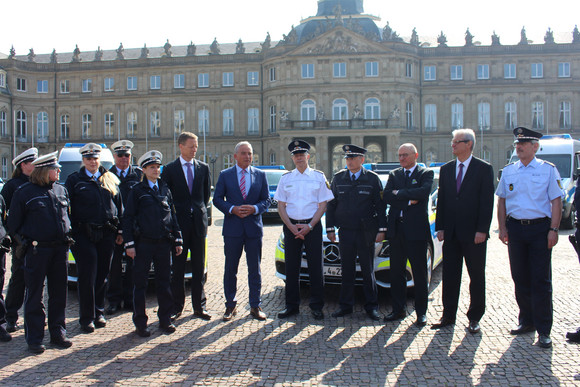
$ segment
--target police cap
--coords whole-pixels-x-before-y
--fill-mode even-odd
[[[121,156],[127,154],[131,154],[131,151],[134,145],[131,141],[127,140],[120,140],[111,145],[111,149],[118,155]]]
[[[291,155],[303,153],[308,153],[310,149],[310,146],[306,141],[298,139],[294,139],[296,140],[291,141],[289,145],[288,146],[288,150],[290,151]]]
[[[93,158],[100,157],[100,153],[102,149],[101,146],[95,143],[88,143],[79,149],[80,154],[81,153],[82,157],[86,157],[87,158],[91,157]]]
[[[347,144],[342,147],[343,151],[345,152],[344,157],[345,158],[363,156],[367,153],[367,149],[351,144]]]
[[[518,127],[513,130],[513,133],[515,137],[514,143],[525,142],[531,141],[538,140],[543,136],[543,134],[529,129],[524,127]]]
[[[151,164],[162,164],[162,160],[163,156],[162,153],[156,150],[151,150],[142,155],[138,161],[139,167],[143,168]]]
[[[34,147],[32,147],[23,152],[17,156],[12,160],[12,164],[16,167],[23,162],[36,160],[38,156],[38,149]]]
[[[34,160],[32,163],[36,168],[45,167],[57,168],[61,168],[61,165],[57,162],[58,156],[58,151],[56,151],[49,154],[40,157]]]

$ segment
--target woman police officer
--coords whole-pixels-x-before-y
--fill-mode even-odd
[[[118,228],[118,220],[123,210],[121,195],[118,187],[119,179],[112,173],[100,165],[100,156],[101,148],[98,144],[90,143],[80,148],[83,165],[79,171],[72,174],[67,178],[65,185],[69,194],[71,205],[72,236],[76,243],[71,249],[76,262],[78,273],[78,290],[80,310],[79,323],[83,332],[90,333],[94,331],[95,327],[99,328],[107,326],[104,314],[106,280],[109,270],[114,248],[115,240],[119,233]]]
[[[51,337],[50,341],[55,347],[68,348],[73,344],[66,336],[65,312],[67,293],[67,253],[71,240],[69,236],[70,224],[68,213],[69,201],[66,189],[55,182],[59,179],[60,166],[57,162],[57,151],[36,159],[33,163],[35,167],[30,176],[30,182],[23,185],[16,191],[11,204],[7,226],[20,241],[24,256],[24,270],[26,293],[24,305],[25,335],[29,351],[41,354],[45,349],[43,344],[45,320],[44,306],[42,302],[44,283],[46,277],[48,292],[48,327]]]
[[[158,310],[159,328],[166,333],[174,333],[175,327],[171,321],[171,315],[173,303],[170,285],[171,267],[171,249],[173,245],[178,256],[182,251],[182,236],[177,220],[171,192],[166,184],[159,179],[162,154],[158,151],[153,150],[144,154],[139,160],[139,164],[144,174],[143,180],[132,188],[127,199],[127,207],[123,217],[123,231],[126,253],[133,261],[134,288],[133,301],[134,308],[133,321],[136,327],[136,333],[142,337],[149,337],[151,332],[147,329],[146,296],[147,280],[152,260],[154,265],[157,298],[159,306]]]

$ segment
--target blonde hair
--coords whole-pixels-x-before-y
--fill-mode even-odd
[[[107,171],[101,175],[98,179],[99,182],[101,182],[102,186],[107,190],[114,196],[119,192],[119,188],[118,187],[120,183],[120,181],[115,174],[112,173],[108,171]]]

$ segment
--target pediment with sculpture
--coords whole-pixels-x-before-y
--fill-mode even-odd
[[[384,47],[371,41],[360,35],[354,33],[342,27],[338,27],[310,41],[305,45],[297,49],[294,53],[303,54],[324,54],[347,53],[369,52],[384,51]]]

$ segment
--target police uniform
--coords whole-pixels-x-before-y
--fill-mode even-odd
[[[171,249],[177,246],[182,246],[183,242],[181,233],[177,220],[171,192],[165,182],[159,179],[154,183],[144,177],[142,182],[135,185],[129,193],[126,210],[123,217],[123,232],[126,249],[136,248],[136,255],[133,261],[134,285],[133,305],[134,305],[133,321],[137,329],[137,334],[145,337],[150,335],[147,329],[146,300],[147,281],[152,261],[154,266],[157,298],[159,306],[158,313],[160,328],[169,334],[176,330],[171,321],[173,302],[170,285],[171,275]],[[162,154],[158,151],[149,151],[139,159],[139,165],[143,168],[151,164],[161,164]]]
[[[4,287],[6,267],[6,252],[10,252],[10,239],[5,227],[6,213],[6,206],[3,198],[0,196],[0,248],[0,341],[5,342],[10,341],[12,338],[10,334],[6,329],[6,307],[4,298],[2,294],[2,291]]]
[[[323,318],[322,311],[324,303],[323,293],[324,289],[322,250],[322,227],[319,221],[314,226],[310,224],[313,216],[318,209],[319,203],[331,201],[334,197],[323,172],[307,167],[302,174],[297,168],[285,174],[281,178],[274,196],[275,200],[286,203],[286,212],[291,223],[307,225],[311,229],[304,239],[295,238],[295,236],[285,224],[283,228],[285,244],[286,280],[286,310],[279,313],[279,317],[285,317],[298,313],[300,303],[299,280],[302,256],[302,248],[304,247],[308,264],[311,294],[310,307],[315,318]],[[310,148],[309,144],[301,140],[295,140],[290,143],[288,148],[293,155],[299,153],[307,153]]]
[[[551,201],[563,196],[558,170],[553,164],[534,157],[527,166],[520,161],[507,165],[504,169],[496,191],[497,197],[505,199],[506,224],[511,272],[515,287],[515,296],[520,310],[518,328],[511,331],[512,335],[536,330],[540,336],[540,346],[551,346],[549,338],[553,319],[551,271],[551,257],[552,249],[548,248],[548,233],[552,230],[559,231],[551,228]],[[537,141],[543,134],[519,127],[515,129],[516,142]],[[542,343],[543,336],[549,340]]]
[[[101,165],[92,177],[83,165],[79,171],[72,174],[67,178],[65,185],[69,193],[71,205],[71,217],[73,238],[76,242],[71,249],[76,261],[78,276],[78,288],[80,312],[79,321],[82,330],[87,333],[93,332],[95,327],[103,327],[107,324],[104,315],[104,305],[106,281],[118,232],[118,219],[122,214],[122,200],[120,191],[114,194],[103,186],[103,178],[118,182],[116,178]],[[89,143],[79,150],[83,157],[99,157],[101,149],[98,144]]]
[[[365,309],[370,317],[376,320],[380,319],[378,312],[377,286],[374,272],[375,240],[378,232],[386,232],[386,215],[384,203],[381,199],[382,184],[378,175],[362,167],[357,173],[353,174],[350,170],[346,169],[340,171],[334,175],[331,187],[335,199],[329,202],[326,215],[326,221],[327,233],[334,233],[335,226],[339,228],[339,243],[342,273],[342,280],[340,296],[340,309],[332,315],[338,317],[352,313],[354,304],[354,292],[357,257],[363,279],[363,288],[366,300]],[[354,157],[364,157],[367,150],[355,145],[344,145],[343,149],[345,153],[345,158]]]
[[[72,343],[66,337],[65,312],[67,293],[67,262],[69,243],[70,220],[68,215],[69,201],[66,189],[55,181],[47,185],[28,183],[18,189],[12,201],[8,222],[9,228],[20,241],[24,256],[26,295],[24,304],[25,338],[31,352],[40,353],[44,351],[43,341],[45,321],[45,308],[43,304],[43,293],[45,278],[48,290],[48,327],[52,344],[64,348],[70,347]],[[40,157],[33,162],[36,169],[47,168],[59,168],[57,161],[57,151],[48,155]]]
[[[124,309],[133,310],[132,300],[133,296],[132,269],[132,260],[125,256],[125,251],[123,243],[115,244],[113,257],[110,268],[106,295],[109,305],[105,312],[108,314],[114,314],[124,303]],[[127,170],[120,170],[117,166],[113,165],[108,171],[115,174],[120,180],[119,188],[121,193],[124,207],[126,207],[128,195],[130,190],[133,186],[141,181],[142,171],[129,164]],[[112,144],[111,148],[118,156],[129,155],[129,161],[131,157],[131,152],[134,145],[130,140],[121,140]],[[123,273],[123,263],[125,267],[125,271]]]
[[[6,319],[8,332],[13,332],[17,329],[18,311],[23,305],[25,289],[23,266],[24,257],[18,254],[17,244],[15,243],[12,250],[12,257],[11,274],[6,295]],[[31,162],[38,158],[38,149],[33,147],[23,152],[14,158],[12,164],[16,167],[14,177],[7,182],[3,187],[1,193],[5,201],[6,209],[9,210],[14,193],[19,187],[28,182],[28,176],[22,173],[21,163],[26,162]]]

